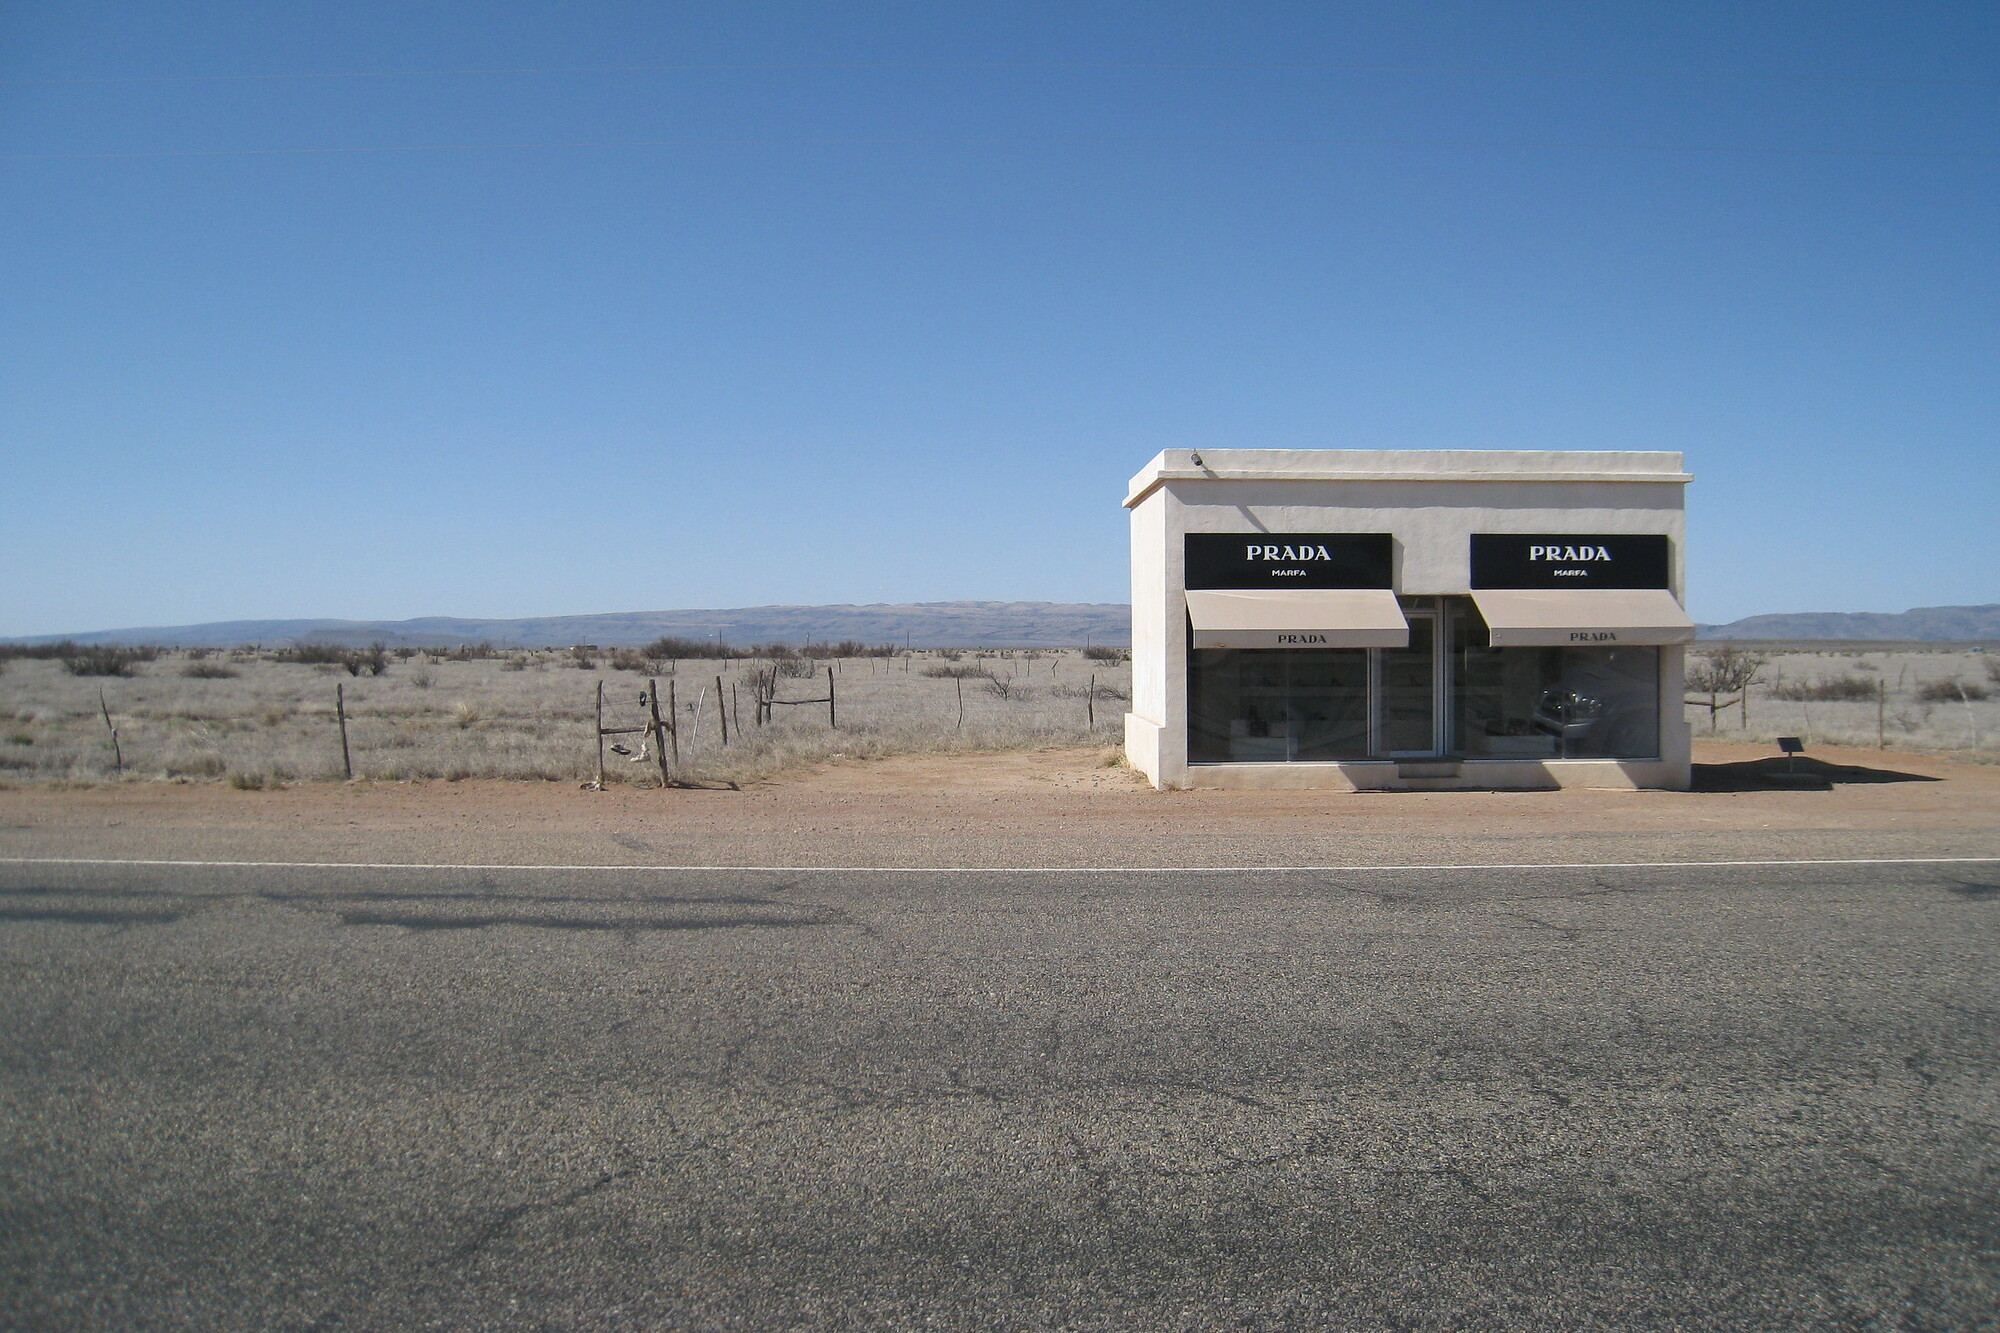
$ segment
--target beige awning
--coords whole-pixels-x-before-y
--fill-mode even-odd
[[[1653,645],[1692,642],[1696,629],[1671,592],[1659,589],[1623,590],[1582,588],[1545,590],[1477,590],[1471,594],[1491,633],[1491,645],[1501,647],[1584,646],[1624,644]]]
[[[1386,589],[1271,589],[1267,590],[1188,590],[1186,594],[1195,648],[1359,648],[1407,646],[1409,629],[1393,591]]]

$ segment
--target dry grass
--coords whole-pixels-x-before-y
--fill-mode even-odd
[[[119,732],[127,780],[227,781],[251,789],[294,780],[336,780],[342,775],[333,690],[345,686],[356,776],[384,780],[487,778],[580,781],[593,776],[592,708],[597,682],[605,683],[608,725],[638,726],[645,676],[614,668],[603,654],[589,670],[564,649],[458,660],[419,657],[393,662],[382,676],[353,676],[338,663],[305,664],[253,653],[166,654],[131,666],[127,677],[75,677],[56,659],[15,659],[0,676],[0,782],[55,784],[118,779],[97,696],[102,687]],[[740,782],[830,758],[1120,742],[1130,664],[1087,660],[1077,651],[999,654],[958,650],[891,659],[852,658],[835,662],[839,730],[829,730],[824,704],[781,708],[769,727],[755,726],[749,663],[681,661],[660,674],[663,699],[671,685],[679,711],[683,776]],[[1810,745],[1875,745],[1878,707],[1873,697],[1822,699],[1814,683],[1883,682],[1882,739],[1891,747],[1991,758],[2000,747],[2000,700],[1990,696],[1997,663],[1984,653],[1944,648],[1873,652],[1773,651],[1751,692],[1747,730],[1733,708],[1716,719],[1716,736],[1755,740],[1798,734]],[[826,662],[780,678],[781,699],[824,696]],[[657,782],[657,767],[610,757],[612,781]],[[731,704],[730,743],[724,747],[714,701],[717,675]],[[1097,678],[1096,724],[1086,725],[1087,682]],[[1706,708],[1688,708],[1696,735],[1711,734]]]
[[[1989,654],[1947,646],[1932,650],[1839,651],[1758,649],[1769,660],[1749,692],[1747,729],[1734,707],[1717,717],[1715,736],[1767,741],[1781,735],[1799,735],[1808,746],[1833,744],[1869,747],[1878,744],[1878,713],[1881,743],[1898,749],[1961,752],[1963,757],[1989,762],[2000,749],[2000,703],[1987,698],[1989,677],[1997,665]],[[1690,707],[1688,715],[1697,736],[1711,734],[1708,709]],[[1877,681],[1882,691],[1878,709]]]
[[[603,681],[608,726],[639,726],[645,675],[615,668],[605,654],[584,670],[566,649],[461,660],[420,657],[393,662],[382,676],[351,676],[340,663],[301,663],[261,653],[167,654],[116,679],[74,677],[54,660],[17,660],[0,677],[0,782],[92,783],[119,779],[96,693],[103,686],[125,759],[124,780],[222,781],[253,790],[292,780],[339,780],[342,770],[334,703],[336,684],[344,687],[356,777],[385,780],[489,778],[578,781],[594,776],[593,708],[596,686]],[[766,663],[695,661],[663,664],[660,693],[678,706],[682,762],[676,776],[740,782],[831,757],[1117,743],[1130,687],[1130,666],[1046,651],[956,655],[961,664],[983,668],[978,679],[960,680],[924,674],[942,655],[834,661],[839,729],[830,730],[824,704],[778,708],[771,726],[755,726],[751,673]],[[824,697],[826,662],[803,676],[780,676],[780,699]],[[657,766],[608,756],[611,781],[657,782]],[[716,707],[716,677],[731,705],[730,743],[724,747]],[[1086,725],[1087,683],[1096,677],[1096,726]]]

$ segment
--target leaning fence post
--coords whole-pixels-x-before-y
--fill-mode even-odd
[[[110,736],[110,740],[114,751],[114,761],[116,772],[122,775],[122,750],[120,746],[118,730],[111,720],[102,686],[99,690],[100,702],[100,711]]]
[[[1089,678],[1086,701],[1087,705],[1087,718],[1089,727],[1094,730],[1094,703],[1095,677],[1093,672]]]
[[[715,679],[715,685],[718,703],[718,712],[721,724],[721,732],[722,744],[726,747],[729,741],[729,721],[727,709],[723,694],[723,684],[722,679],[719,674]]]
[[[834,668],[830,665],[827,670],[829,686],[829,696],[827,701],[829,708],[829,725],[831,730],[837,730],[837,722],[835,708]]]
[[[604,790],[606,781],[604,752],[603,703],[604,687],[601,677],[596,684],[596,789],[600,791]]]
[[[344,683],[336,683],[336,712],[340,735],[345,780],[352,780],[353,776],[346,715],[344,708]]]

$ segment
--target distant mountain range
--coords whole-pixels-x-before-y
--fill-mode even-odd
[[[500,647],[641,646],[663,637],[719,640],[739,645],[857,640],[869,644],[908,643],[917,647],[1027,647],[1099,644],[1123,646],[1131,641],[1128,605],[957,601],[932,603],[762,607],[618,613],[514,619],[431,617],[397,621],[309,620],[243,620],[183,626],[157,626],[46,636],[22,642],[138,643],[188,647],[223,647],[247,644],[279,645],[310,641],[343,645],[450,646],[488,642]]]
[[[1698,638],[1722,640],[1768,640],[1791,639],[1834,640],[1971,641],[2000,641],[2000,603],[1968,606],[1921,607],[1898,613],[1810,612],[1751,616],[1724,624],[1698,626]]]
[[[588,643],[606,647],[643,645],[661,637],[716,638],[735,644],[859,641],[876,644],[908,642],[917,647],[1032,647],[1130,643],[1130,613],[1127,604],[955,601],[928,603],[765,607],[621,613],[502,620],[432,617],[398,621],[304,620],[243,620],[184,626],[131,628],[26,639],[17,642],[143,643],[187,647],[221,647],[249,644],[278,645],[310,641],[345,645],[446,646],[486,642],[505,647],[546,647]],[[2000,604],[1919,608],[1895,614],[1819,612],[1762,615],[1697,628],[1704,640],[1785,640],[2000,641]]]

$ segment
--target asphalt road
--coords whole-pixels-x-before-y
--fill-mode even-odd
[[[1968,1329],[2000,1327],[2000,863],[1934,866],[1106,874],[338,870],[0,866],[0,1324],[10,1329]]]

